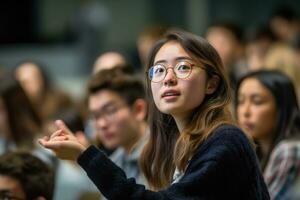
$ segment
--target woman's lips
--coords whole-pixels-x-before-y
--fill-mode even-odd
[[[177,100],[177,99],[180,95],[180,93],[176,91],[167,91],[163,93],[162,96],[163,99],[168,102],[172,102]]]
[[[168,97],[179,96],[180,94],[180,92],[173,90],[167,90],[169,91],[165,91],[162,95],[162,98]]]
[[[252,131],[254,128],[254,124],[253,123],[245,122],[244,124],[243,122],[243,127],[248,131]]]

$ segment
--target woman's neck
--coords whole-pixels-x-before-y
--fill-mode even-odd
[[[185,117],[179,117],[173,116],[173,117],[175,121],[177,126],[180,133],[183,131],[187,124],[187,118]]]
[[[262,155],[262,158],[265,159],[269,152],[272,144],[272,138],[264,138],[266,139],[262,139],[258,140],[258,144],[259,143]]]

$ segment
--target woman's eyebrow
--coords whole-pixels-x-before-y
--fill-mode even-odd
[[[185,56],[180,56],[182,57],[178,57],[174,60],[178,61],[183,60],[188,60],[193,61],[193,59],[189,57]]]
[[[167,61],[165,60],[159,60],[155,62],[154,65],[158,64],[159,63],[167,63]]]
[[[176,57],[175,60],[177,61],[188,60],[193,61],[193,59],[189,57],[185,56],[179,56],[181,57]],[[154,65],[155,65],[159,63],[167,63],[167,60],[159,60],[155,62]]]

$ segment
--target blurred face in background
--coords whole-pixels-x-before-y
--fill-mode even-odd
[[[20,82],[25,91],[29,97],[30,99],[34,100],[40,98],[41,93],[42,95],[42,90],[44,86],[44,82],[42,78],[42,75],[39,69],[35,64],[31,63],[25,63],[21,65],[20,65],[16,71],[16,77]]]
[[[138,125],[140,121],[144,120],[135,115],[132,110],[122,98],[116,92],[108,90],[102,90],[94,94],[89,97],[89,108],[97,133],[97,137],[104,146],[109,149],[113,149],[120,146],[127,147],[131,146],[138,136]]]
[[[145,65],[148,59],[149,54],[152,48],[157,41],[156,39],[149,37],[147,37],[143,36],[145,37],[140,37],[137,42],[137,46],[140,59],[141,59],[142,64],[144,64]]]
[[[297,35],[299,32],[299,25],[297,20],[290,20],[290,21],[279,16],[277,16],[272,19],[270,23],[271,28],[277,37],[282,41],[286,42],[290,42],[297,37]]]
[[[257,41],[250,43],[246,45],[246,57],[247,63],[249,70],[254,71],[262,69],[264,66],[265,68],[265,59],[269,48],[272,42],[266,39],[265,39],[263,40]]]
[[[117,52],[107,52],[98,57],[94,64],[93,70],[93,74],[95,74],[100,71],[106,69],[110,69],[119,66],[124,65],[126,64],[126,60],[124,56]]]
[[[276,125],[277,115],[277,109],[275,100],[271,92],[265,87],[255,78],[246,78],[241,84],[238,90],[238,95],[237,112],[238,122],[242,129],[248,134],[257,140],[269,140],[274,134],[275,129]]]
[[[15,179],[8,176],[2,175],[0,175],[0,195],[1,199],[7,199],[12,200],[17,199],[24,200],[26,199],[26,195],[20,183]]]
[[[238,48],[238,43],[236,39],[234,38],[233,34],[229,31],[223,28],[219,27],[212,27],[208,29],[206,36],[206,38],[212,46],[216,49],[220,56],[225,66],[227,67],[231,65],[235,58],[236,51]]]

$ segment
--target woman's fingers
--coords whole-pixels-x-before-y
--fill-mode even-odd
[[[62,131],[61,129],[54,132],[54,133],[50,135],[50,140],[51,140],[56,137],[59,136],[64,135],[63,129]]]
[[[48,143],[54,141],[61,141],[68,140],[68,136],[66,134],[65,136],[62,130],[59,130],[55,132],[49,137],[50,136],[45,136],[37,141],[41,144],[41,145],[45,147],[46,143]]]
[[[62,130],[66,133],[72,135],[73,134],[65,124],[62,120],[56,120],[55,123],[58,129]]]
[[[48,140],[46,140],[43,138],[39,139],[38,138],[38,143],[45,147],[45,142],[46,144]]]
[[[46,141],[49,141],[50,139],[50,137],[48,136],[44,136],[42,139]]]
[[[61,141],[68,140],[68,136],[64,135],[60,136],[58,136],[53,138],[53,139],[50,140],[52,141]]]
[[[65,124],[63,121],[59,120],[58,119],[55,123],[58,129],[58,130],[54,132],[51,136],[47,136],[40,139],[38,141],[42,146],[53,151],[59,158],[70,160],[76,160],[80,153],[86,149],[86,147],[81,144]]]
[[[52,141],[48,142],[43,142],[42,145],[46,148],[54,150],[59,149],[61,148],[62,144],[62,142],[60,141]]]

